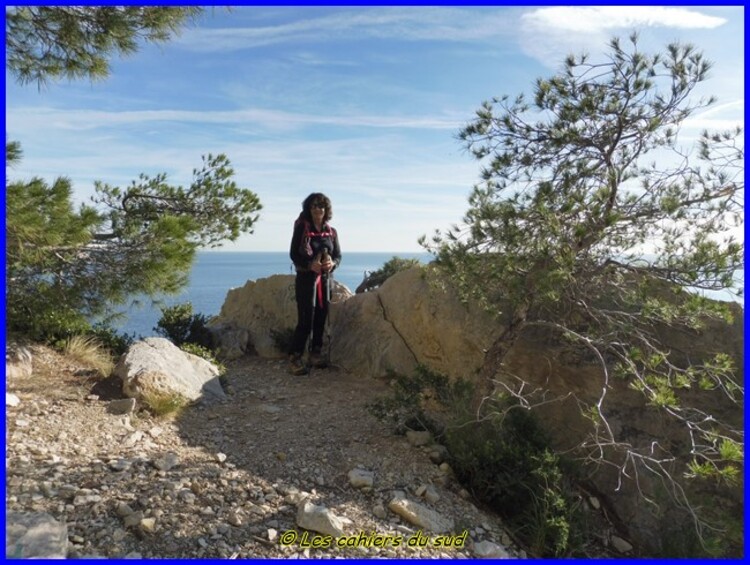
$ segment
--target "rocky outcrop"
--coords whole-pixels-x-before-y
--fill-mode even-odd
[[[225,395],[218,378],[219,370],[215,365],[195,355],[183,351],[166,339],[153,337],[134,343],[120,359],[114,370],[113,374],[122,380],[122,390],[126,396],[138,399],[154,394],[167,396],[175,394],[192,401],[202,397],[207,400],[224,399]]]
[[[393,275],[378,289],[332,305],[330,356],[332,363],[356,375],[379,377],[395,372],[409,375],[419,363],[433,371],[453,377],[474,378],[484,361],[485,353],[503,329],[502,321],[491,317],[473,306],[462,303],[451,289],[429,275],[429,269],[415,268]],[[535,411],[550,433],[554,445],[561,450],[575,450],[591,432],[591,421],[581,415],[581,406],[595,406],[604,390],[608,423],[618,441],[628,444],[635,450],[663,444],[678,452],[683,449],[683,464],[691,454],[679,446],[687,445],[686,429],[665,419],[663,411],[648,405],[640,393],[629,388],[627,382],[611,379],[605,383],[601,368],[593,359],[563,343],[558,336],[547,330],[527,329],[505,359],[505,385],[514,390],[524,383],[527,390],[536,390],[544,404]],[[622,455],[613,454],[611,460],[615,465],[601,465],[593,475],[590,486],[628,529],[630,537],[649,553],[661,552],[664,529],[683,527],[676,510],[671,508],[658,475],[640,474],[638,483],[624,479],[617,466],[626,464]],[[711,323],[701,332],[684,333],[665,330],[663,337],[673,352],[694,359],[720,351],[729,353],[741,368],[744,342],[741,308],[737,307],[735,324]],[[277,293],[253,299],[251,287],[235,302],[222,309],[222,317],[238,311],[252,312],[261,301],[264,305],[262,324],[258,322],[259,316],[233,316],[232,320],[255,336],[256,343],[274,327],[291,327],[294,318],[292,294],[258,281],[254,287]],[[726,401],[719,395],[694,390],[685,392],[691,403],[711,414],[719,413],[741,429],[743,425],[742,407]],[[644,494],[662,502],[658,510],[643,501]],[[739,493],[733,492],[725,500],[730,500]],[[268,311],[273,303],[276,313]],[[264,349],[256,348],[262,356]]]
[[[263,357],[274,358],[285,356],[286,352],[279,350],[276,338],[277,333],[291,332],[297,324],[297,311],[295,297],[295,275],[275,275],[258,280],[250,280],[242,287],[230,290],[218,316],[208,324],[224,359],[235,359],[247,352],[254,352]],[[331,303],[340,303],[353,295],[349,289],[334,278],[331,285]]]
[[[387,375],[391,371],[403,374],[411,374],[417,364],[425,365],[434,371],[453,376],[469,378],[475,374],[483,362],[485,349],[489,347],[500,330],[500,324],[478,308],[465,306],[440,287],[440,281],[431,280],[423,269],[413,268],[393,275],[377,290],[356,296],[332,309],[331,348],[331,361],[352,372],[379,377]]]

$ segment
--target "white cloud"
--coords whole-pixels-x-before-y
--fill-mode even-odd
[[[581,33],[596,33],[616,29],[628,29],[638,27],[668,27],[686,29],[712,29],[727,23],[724,18],[706,15],[694,10],[681,8],[642,6],[569,7],[560,6],[535,10],[522,16],[523,24],[532,28]]]
[[[229,111],[186,111],[180,110],[126,111],[115,112],[95,110],[17,107],[8,116],[7,126],[9,131],[24,131],[53,127],[62,130],[89,130],[131,124],[152,124],[163,122],[202,124],[228,124],[237,126],[252,124],[274,130],[287,130],[320,125],[347,127],[396,128],[435,130],[455,130],[462,124],[462,117],[429,116],[417,117],[409,116],[351,115],[327,115],[295,113],[259,108]]]
[[[500,37],[511,28],[507,11],[489,8],[458,9],[438,7],[364,8],[341,11],[318,17],[309,17],[282,24],[247,27],[186,30],[177,41],[185,49],[204,52],[249,49],[289,42],[300,43],[357,38],[397,39],[411,41],[441,40],[446,41],[473,41],[493,39]]]
[[[727,19],[702,13],[698,9],[646,6],[620,6],[586,7],[559,6],[532,10],[521,16],[519,39],[522,50],[550,68],[557,68],[568,53],[599,53],[604,49],[613,35],[628,35],[635,30],[641,33],[651,29],[654,33],[685,32],[714,29],[727,23]]]

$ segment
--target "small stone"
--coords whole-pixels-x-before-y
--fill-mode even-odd
[[[227,455],[223,453],[219,452],[220,453],[216,453],[215,456],[216,461],[220,463],[224,463],[227,459]]]
[[[110,460],[109,465],[110,469],[117,472],[121,472],[126,470],[130,468],[132,464],[131,462],[125,459],[118,459],[116,460]]]
[[[229,513],[227,520],[230,525],[237,527],[241,526],[243,522],[241,514],[238,511],[234,510]]]
[[[611,540],[612,546],[620,553],[627,553],[632,551],[633,547],[630,543],[616,535],[612,535]]]
[[[162,471],[168,471],[170,470],[179,464],[179,458],[177,454],[173,452],[169,452],[159,457],[158,457],[152,461],[153,465],[158,469]]]
[[[425,530],[437,533],[445,533],[451,531],[454,526],[453,518],[444,516],[437,512],[419,503],[413,502],[405,498],[394,496],[387,506],[390,510],[408,522]]]
[[[432,439],[430,432],[426,431],[418,431],[408,430],[406,434],[407,441],[413,446],[417,447],[429,444]]]
[[[117,505],[116,510],[117,515],[121,517],[125,517],[130,515],[134,512],[132,508],[127,504],[123,502],[119,502]]]
[[[429,455],[431,461],[437,465],[443,463],[448,457],[448,452],[447,448],[441,445],[436,445],[431,448]]]
[[[254,514],[260,515],[264,514],[264,510],[259,506],[252,503],[248,503],[247,508],[248,511]]]
[[[125,516],[123,522],[125,527],[128,528],[135,527],[139,525],[141,521],[144,517],[143,511],[137,511]]]
[[[357,468],[352,470],[348,473],[349,483],[355,488],[371,488],[374,483],[374,474],[373,472]]]
[[[140,526],[142,530],[149,533],[153,533],[156,528],[156,520],[153,518],[145,518],[140,521]]]
[[[444,473],[449,475],[452,474],[452,469],[448,463],[444,462],[439,465],[439,469]]]
[[[75,496],[73,503],[74,506],[81,506],[89,504],[93,504],[101,502],[101,496],[96,494],[83,494]]]
[[[432,504],[434,504],[438,502],[440,498],[438,491],[431,485],[427,485],[424,494],[425,499]]]
[[[272,542],[275,542],[278,536],[278,530],[277,530],[273,528],[269,528],[267,531],[268,540]]]
[[[299,505],[296,520],[298,526],[305,529],[336,537],[344,536],[344,527],[345,523],[341,517],[337,516],[327,508],[322,506],[317,506],[309,502],[304,502]]]
[[[127,398],[125,399],[119,399],[111,401],[107,406],[107,410],[110,414],[117,415],[124,415],[133,413],[136,407],[136,398]]]
[[[512,541],[509,535],[505,532],[503,532],[501,538],[501,544],[507,547],[511,545]]]
[[[134,447],[136,443],[137,443],[143,438],[143,434],[140,430],[136,430],[129,435],[123,442],[123,447]]]
[[[492,542],[486,540],[481,542],[474,544],[473,552],[475,556],[480,558],[501,559],[506,559],[510,558],[509,552],[502,547]]]

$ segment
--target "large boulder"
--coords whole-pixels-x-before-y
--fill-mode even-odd
[[[297,322],[297,309],[295,297],[295,275],[274,275],[270,277],[248,281],[243,287],[235,288],[229,291],[218,316],[211,320],[209,324],[219,348],[226,359],[236,358],[245,353],[253,352],[263,357],[276,358],[283,356],[287,353],[278,348],[275,336],[277,332],[281,334],[293,330]],[[338,302],[344,301],[352,295],[349,289],[334,278],[332,282],[331,293],[332,310]]]
[[[135,343],[121,357],[114,370],[114,374],[122,380],[124,394],[129,397],[139,399],[155,394],[162,395],[176,394],[191,401],[203,398],[207,400],[224,399],[225,395],[219,380],[219,369],[213,364],[195,355],[183,351],[165,338],[150,337]]]
[[[425,365],[434,371],[455,377],[472,378],[482,365],[486,349],[491,345],[501,328],[499,323],[480,309],[463,304],[443,288],[440,281],[430,278],[428,269],[416,267],[398,273],[387,279],[376,291],[356,295],[332,311],[331,361],[353,373],[381,377],[391,372],[410,375],[417,364]]]

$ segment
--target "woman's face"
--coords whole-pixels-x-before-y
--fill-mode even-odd
[[[326,211],[326,207],[324,203],[319,201],[311,203],[311,213],[313,220],[317,223],[321,223],[325,216]]]

